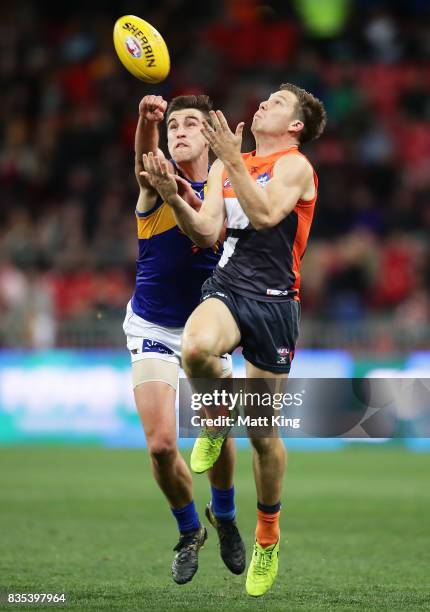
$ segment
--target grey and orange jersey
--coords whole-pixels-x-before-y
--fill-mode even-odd
[[[253,227],[240,204],[225,170],[223,176],[223,193],[227,216],[227,231],[223,254],[215,270],[214,278],[236,293],[262,301],[284,301],[292,298],[299,299],[300,283],[300,262],[305,251],[314,213],[318,184],[317,176],[314,170],[315,196],[310,200],[299,200],[291,213],[275,226],[267,229],[257,230]],[[272,177],[274,166],[277,160],[286,155],[302,155],[296,146],[266,157],[257,157],[254,152],[243,154],[245,164],[250,174],[262,189]]]

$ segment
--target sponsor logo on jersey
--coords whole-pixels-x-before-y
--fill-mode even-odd
[[[274,296],[285,296],[289,295],[289,291],[287,290],[283,290],[267,289],[266,292],[267,295]]]
[[[256,180],[257,184],[264,187],[270,179],[270,177],[269,173],[265,172],[265,173],[259,175]]]
[[[139,43],[134,37],[130,36],[128,36],[125,41],[126,46],[127,50],[131,56],[138,59],[142,56],[142,51],[141,47]]]
[[[214,291],[216,292],[211,292],[211,293],[204,296],[202,297],[203,301],[215,295],[220,296],[218,297],[226,298],[227,300],[228,296],[227,295],[219,291]]]
[[[155,352],[157,353],[173,355],[174,353],[172,350],[160,342],[154,340],[143,338],[142,352]]]

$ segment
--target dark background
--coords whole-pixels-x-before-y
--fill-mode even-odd
[[[133,139],[139,100],[148,93],[162,94],[167,100],[184,93],[208,93],[233,126],[242,119],[247,123],[244,151],[254,147],[249,128],[257,104],[287,80],[306,88],[325,101],[329,122],[324,137],[304,149],[319,172],[320,190],[311,238],[302,266],[303,332],[301,346],[343,348],[353,351],[393,352],[429,348],[430,110],[430,4],[426,1],[393,2],[354,0],[266,2],[232,0],[199,2],[172,0],[151,2],[76,2],[58,5],[25,1],[4,4],[0,10],[0,199],[0,346],[122,346],[121,319],[133,289],[136,248],[134,209],[137,193],[134,175]],[[112,47],[113,22],[123,14],[135,14],[152,23],[163,34],[170,51],[172,67],[169,79],[152,87],[133,78],[121,65]]]

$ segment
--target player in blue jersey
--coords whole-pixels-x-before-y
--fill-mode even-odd
[[[219,355],[242,345],[247,377],[270,379],[280,388],[290,369],[298,336],[300,313],[300,262],[306,248],[317,199],[318,179],[312,165],[299,150],[299,146],[320,136],[326,124],[326,114],[322,103],[308,92],[292,84],[285,83],[260,104],[252,122],[252,131],[256,141],[256,150],[250,153],[241,153],[242,122],[232,133],[222,112],[211,112],[212,123],[205,123],[203,133],[217,157],[208,177],[208,192],[201,210],[197,213],[183,201],[164,161],[154,156],[144,156],[146,174],[171,206],[183,230],[203,248],[213,244],[221,228],[227,219],[227,239],[222,257],[213,276],[202,288],[202,302],[186,323],[182,348],[185,369],[190,379],[217,378],[222,374]],[[253,468],[257,494],[257,521],[253,554],[247,574],[246,591],[251,596],[262,596],[270,589],[277,575],[280,543],[280,503],[286,455],[283,441],[276,436],[266,438],[250,435],[253,452]],[[190,464],[194,471],[204,472],[216,462],[223,438],[205,430],[195,444]]]
[[[177,449],[175,408],[176,390],[181,358],[180,351],[183,328],[187,319],[200,301],[201,286],[211,276],[220,256],[220,243],[211,248],[200,249],[178,228],[173,212],[143,175],[143,154],[165,156],[159,149],[159,125],[166,115],[168,146],[171,159],[167,161],[170,173],[175,175],[179,191],[186,202],[194,208],[199,208],[205,192],[209,167],[209,147],[201,131],[205,120],[209,121],[212,106],[207,96],[178,96],[168,104],[159,96],[150,95],[143,98],[139,106],[139,117],[135,138],[135,173],[140,189],[136,210],[139,251],[137,262],[136,287],[128,306],[124,326],[131,358],[134,394],[137,408],[144,429],[154,477],[165,496],[177,521],[180,536],[172,566],[173,579],[180,585],[191,580],[198,568],[198,552],[207,537],[206,529],[201,524],[193,501],[191,473]],[[232,477],[235,458],[233,440],[227,439],[217,462],[209,472],[212,499],[206,510],[206,516],[218,532],[222,559],[233,573],[242,573],[245,568],[245,548],[235,522],[234,490]],[[231,375],[231,356],[225,355],[222,360],[224,377]]]

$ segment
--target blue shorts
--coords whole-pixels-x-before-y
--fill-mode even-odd
[[[235,320],[241,333],[241,343],[244,358],[253,365],[261,369],[274,373],[289,373],[299,333],[300,309],[300,302],[292,299],[280,302],[261,301],[238,294],[212,278],[208,278],[202,286],[202,301],[211,298],[219,299],[227,306]]]

